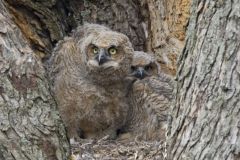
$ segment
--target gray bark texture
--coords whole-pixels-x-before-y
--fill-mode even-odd
[[[17,26],[11,21],[11,17],[2,2],[0,0],[0,159],[3,160],[25,160],[29,159],[48,160],[60,160],[65,159],[69,151],[69,145],[66,138],[64,128],[61,121],[54,101],[49,91],[48,82],[45,76],[44,69],[39,58],[35,56],[27,41]]]
[[[174,160],[240,160],[240,63],[240,0],[213,1],[209,0],[197,0],[192,2],[191,15],[187,32],[186,43],[182,53],[179,59],[177,78],[178,82],[176,96],[176,103],[173,107],[172,112],[172,121],[169,139],[170,141],[168,151],[169,159]]]

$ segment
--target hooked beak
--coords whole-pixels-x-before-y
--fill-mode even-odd
[[[109,60],[109,58],[107,54],[104,49],[100,49],[99,53],[96,57],[96,61],[97,60],[99,65],[101,65]]]

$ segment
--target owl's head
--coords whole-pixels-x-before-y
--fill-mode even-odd
[[[156,60],[153,56],[147,53],[140,51],[135,51],[134,54],[132,63],[131,68],[131,76],[132,76],[138,79],[142,79],[146,77],[155,76],[157,76],[159,73],[159,69],[160,69],[159,65]]]
[[[79,42],[80,47],[83,58],[83,62],[84,62],[88,71],[89,76],[91,76],[93,80],[100,82],[100,83],[112,81],[117,81],[123,79],[128,75],[129,71],[132,61],[133,53],[133,49],[131,44],[127,36],[123,34],[113,31],[105,27],[102,29],[92,30],[92,32],[87,31],[88,34]],[[98,26],[100,25],[95,25]]]

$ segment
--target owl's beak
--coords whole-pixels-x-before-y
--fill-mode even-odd
[[[134,71],[133,75],[137,78],[142,79],[146,77],[147,75],[148,77],[148,75],[143,67],[139,67]]]
[[[98,60],[99,65],[101,65],[109,60],[109,57],[104,49],[100,49],[99,53],[96,57],[97,62]]]

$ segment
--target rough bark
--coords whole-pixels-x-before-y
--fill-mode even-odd
[[[35,55],[28,43],[19,29],[11,20],[11,18],[1,0],[0,2],[0,159],[2,160],[9,159],[23,160],[30,159],[66,159],[66,156],[69,151],[68,148],[69,146],[65,135],[65,131],[61,121],[54,101],[49,91],[48,82],[45,76],[44,69],[39,58]]]
[[[169,159],[195,160],[236,160],[240,159],[240,77],[240,25],[240,0],[211,1],[198,0],[192,2],[191,15],[187,33],[186,44],[182,53],[179,59],[177,78],[178,82],[176,97],[176,103],[173,108],[172,113],[173,118],[171,126],[170,145],[168,152]]]
[[[7,7],[13,18],[13,20],[20,29],[30,44],[30,47],[36,52],[34,53],[38,55],[42,58],[44,58],[49,55],[50,55],[55,43],[62,38],[74,28],[77,26],[73,18],[72,14],[71,9],[68,9],[69,5],[67,0],[54,0],[50,1],[46,0],[41,1],[29,0],[5,0],[6,7]]]
[[[190,0],[146,0],[141,2],[142,9],[141,11],[145,18],[144,20],[147,25],[146,34],[147,39],[146,44],[147,51],[155,54],[161,66],[162,71],[169,74],[174,75],[176,74],[176,61],[179,54],[181,52],[184,45],[185,34],[185,30],[188,20],[189,16],[189,12]]]

